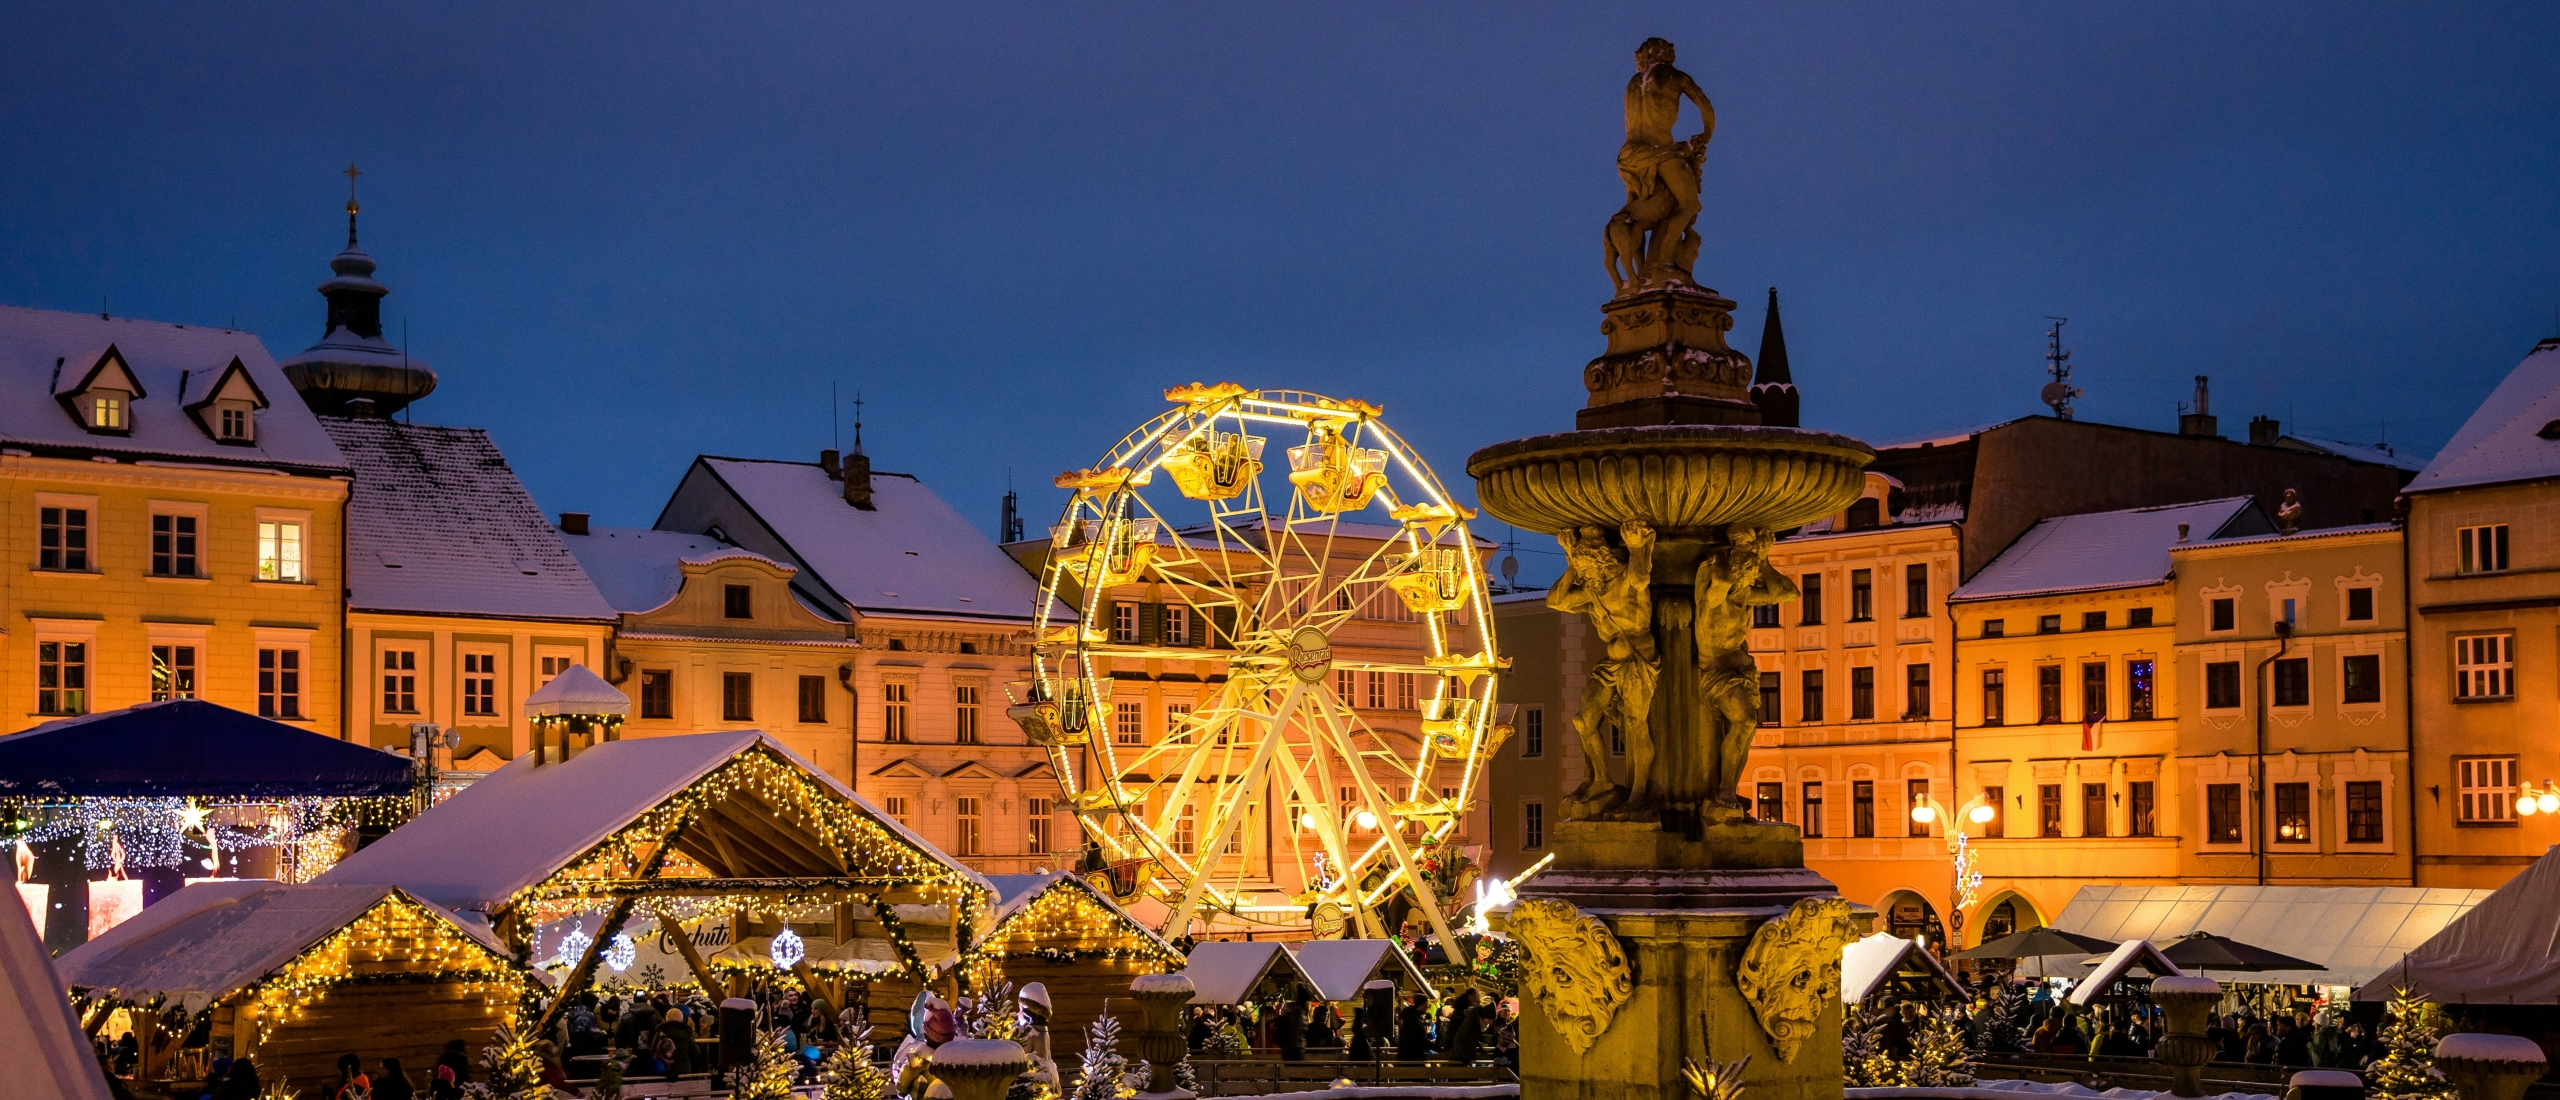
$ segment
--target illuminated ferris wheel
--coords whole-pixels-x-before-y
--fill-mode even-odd
[[[1057,478],[1073,495],[1050,538],[1032,679],[1012,684],[1011,717],[1041,746],[1120,897],[1161,903],[1167,933],[1257,925],[1310,926],[1320,935],[1388,935],[1376,912],[1404,890],[1433,930],[1448,940],[1447,910],[1423,871],[1426,851],[1455,834],[1484,779],[1485,762],[1511,729],[1495,697],[1501,669],[1471,516],[1366,403],[1300,392],[1194,385],[1166,392],[1175,407],[1126,435],[1093,466]],[[1132,700],[1169,677],[1197,684],[1197,694],[1179,706]]]

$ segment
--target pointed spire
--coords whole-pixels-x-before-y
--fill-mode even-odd
[[[357,216],[359,208],[356,193],[357,178],[362,174],[359,168],[352,162],[341,174],[347,175],[350,180],[349,200],[346,207],[349,219],[349,234],[347,248],[351,252],[357,249]]]
[[[854,402],[854,439],[851,453],[855,455],[863,455],[862,434],[862,409],[864,401],[859,391]]]
[[[1757,359],[1757,371],[1752,388],[1753,402],[1760,407],[1763,425],[1794,427],[1800,426],[1800,396],[1792,380],[1783,332],[1776,287],[1771,287]]]
[[[333,277],[317,287],[327,304],[321,341],[279,365],[312,409],[323,414],[388,416],[435,389],[436,372],[384,338],[380,304],[389,291],[375,276],[376,262],[358,247],[356,182],[362,171],[352,163],[340,172],[350,179],[348,245],[328,263]]]

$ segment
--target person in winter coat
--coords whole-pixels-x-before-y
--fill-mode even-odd
[[[262,1090],[262,1083],[252,1057],[243,1056],[234,1060],[219,1089],[215,1094],[215,1100],[256,1100]]]
[[[1353,1061],[1366,1061],[1376,1059],[1377,1047],[1366,1006],[1355,1006],[1350,1023],[1350,1037],[1346,1057]]]
[[[1482,1039],[1482,1023],[1476,991],[1471,988],[1461,993],[1452,1011],[1452,1017],[1441,1049],[1449,1059],[1463,1064],[1472,1063]]]
[[[414,1100],[415,1091],[402,1066],[400,1059],[393,1057],[387,1057],[381,1060],[379,1073],[374,1076],[373,1100]]]
[[[1306,1056],[1305,1029],[1306,1002],[1302,999],[1294,999],[1282,1008],[1272,1025],[1272,1035],[1282,1061],[1304,1061]]]
[[[1431,1053],[1430,1037],[1427,1028],[1425,1011],[1422,998],[1414,994],[1400,1012],[1397,1019],[1398,1031],[1396,1044],[1397,1058],[1401,1061],[1422,1061],[1428,1059]]]
[[[460,1100],[465,1086],[470,1082],[470,1064],[463,1039],[454,1039],[448,1041],[438,1058],[431,1079],[431,1094],[434,1100]]]

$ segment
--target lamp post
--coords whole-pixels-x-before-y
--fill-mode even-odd
[[[1950,934],[1940,953],[1947,956],[1962,948],[1962,932],[1966,909],[1975,903],[1982,876],[1977,869],[1978,855],[1970,846],[1964,824],[1988,824],[1998,811],[1978,793],[1969,799],[1952,815],[1930,795],[1923,793],[1910,810],[1911,821],[1924,826],[1945,817],[1944,839],[1951,857],[1952,871]]]

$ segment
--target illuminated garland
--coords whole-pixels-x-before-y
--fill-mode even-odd
[[[166,797],[48,799],[17,797],[0,799],[0,820],[6,839],[33,845],[80,837],[86,871],[180,867],[189,834],[197,834],[211,850],[277,847],[284,851],[280,876],[288,881],[306,881],[333,865],[349,831],[363,825],[395,825],[408,818],[412,806],[407,798],[298,797],[278,799],[202,799]],[[252,829],[218,819],[215,814],[244,809],[255,811],[262,828]]]
[[[972,948],[972,954],[1005,957],[1034,956],[1054,962],[1081,959],[1146,959],[1181,966],[1184,957],[1073,886],[1054,885],[1006,917],[988,937]]]
[[[510,1024],[528,990],[527,971],[453,926],[445,918],[396,893],[272,973],[245,987],[240,994],[255,1009],[259,1041],[265,1041],[277,1026],[303,1019],[309,1009],[335,990],[349,986],[459,982],[479,996],[483,1012],[504,1016]],[[356,968],[396,958],[412,969],[384,972]]]

